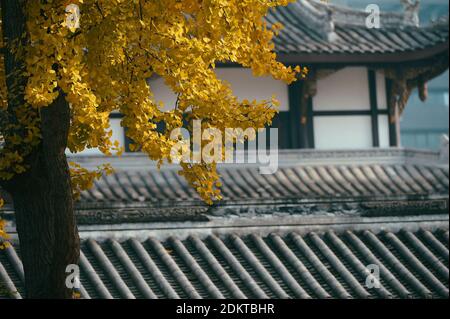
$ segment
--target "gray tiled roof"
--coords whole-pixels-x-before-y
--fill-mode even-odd
[[[273,175],[260,175],[257,165],[249,164],[222,166],[218,168],[222,178],[224,199],[211,206],[206,205],[178,173],[179,166],[164,166],[161,170],[143,154],[130,154],[121,158],[89,157],[75,157],[70,159],[89,169],[107,161],[116,169],[116,173],[98,180],[92,189],[83,193],[77,204],[78,221],[82,224],[137,222],[184,221],[206,221],[211,216],[291,214],[296,215],[313,215],[330,213],[340,215],[413,215],[443,213],[448,212],[449,192],[449,176],[448,155],[439,152],[399,149],[348,150],[334,151],[302,150],[279,151],[279,170]],[[1,216],[8,220],[14,220],[12,203],[8,199]]]
[[[418,27],[405,20],[403,14],[393,13],[382,13],[380,28],[369,29],[364,23],[368,14],[364,11],[356,10],[344,7],[327,4],[312,0],[299,0],[285,7],[280,7],[272,11],[267,19],[269,23],[281,22],[285,27],[275,39],[277,51],[283,54],[334,54],[338,53],[361,54],[384,53],[396,53],[420,50],[433,47],[448,42],[448,18],[439,23],[425,27]]]
[[[289,201],[295,200],[308,201],[364,200],[370,198],[382,198],[386,200],[393,198],[425,198],[431,196],[438,196],[448,198],[449,186],[449,172],[448,163],[439,162],[439,153],[396,149],[375,150],[335,151],[300,150],[280,151],[279,171],[272,175],[261,175],[256,165],[239,165],[223,166],[218,169],[222,177],[224,199],[221,205],[239,202],[248,204],[253,203]],[[183,177],[178,175],[179,168],[175,166],[164,166],[160,171],[141,155],[133,155],[124,159],[125,167],[118,161],[112,163],[117,172],[95,183],[94,188],[82,194],[80,206],[89,207],[92,203],[97,206],[119,203],[126,205],[143,203],[147,206],[159,206],[164,203],[174,206],[194,202],[200,203],[197,193],[188,185]],[[87,159],[77,158],[82,165],[98,164],[97,159]]]
[[[166,240],[159,240],[153,237],[142,240],[131,237],[119,242],[111,238],[103,241],[87,238],[82,245],[81,270],[82,294],[83,298],[432,298],[448,298],[449,294],[449,234],[448,228],[437,230],[421,229],[417,231],[383,232],[369,230],[319,233],[312,232],[302,235],[292,232],[281,234],[273,233],[267,236],[229,234],[221,237],[213,235],[203,237],[191,236],[186,239],[171,237]],[[22,282],[23,274],[17,250],[10,248],[0,253],[0,280],[12,291],[18,291],[14,296],[18,298],[23,294]],[[379,265],[381,276],[381,289],[370,289],[366,286],[367,268],[369,264]]]
[[[140,154],[127,155],[124,159],[91,157],[73,159],[89,169],[103,162],[111,162],[118,172],[97,183],[94,189],[84,194],[78,208],[82,244],[81,269],[82,295],[86,298],[373,298],[448,298],[449,256],[448,239],[448,149],[440,152],[418,151],[401,149],[337,151],[304,150],[280,152],[280,170],[273,176],[261,176],[254,165],[226,166],[220,169],[223,176],[225,201],[212,208],[202,204],[196,195],[176,173],[177,168],[169,166],[158,172],[154,164]],[[20,252],[11,209],[7,207],[6,217],[14,248],[0,252],[0,281],[10,291],[18,291],[15,297],[23,295],[23,272],[19,258]],[[379,265],[381,273],[381,289],[366,288],[367,265]],[[321,203],[317,209],[311,209],[316,203]]]
[[[448,176],[448,167],[431,167],[422,165],[404,164],[356,164],[352,165],[340,165],[296,166],[281,168],[273,175],[260,175],[257,168],[230,168],[219,170],[223,180],[223,193],[225,201],[272,199],[278,199],[301,198],[305,199],[324,198],[337,198],[383,196],[445,194],[449,191]],[[145,171],[120,171],[97,182],[93,189],[83,194],[82,202],[159,202],[163,201],[182,202],[200,199],[194,189],[190,188],[183,177],[178,175],[176,170],[163,169],[162,171],[151,170]]]

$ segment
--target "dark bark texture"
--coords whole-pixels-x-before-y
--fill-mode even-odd
[[[65,152],[70,124],[70,108],[61,91],[59,96],[51,105],[40,110],[42,142],[26,157],[26,163],[31,167],[25,173],[15,176],[12,180],[2,183],[2,187],[9,192],[13,200],[16,217],[17,230],[19,235],[21,256],[24,264],[26,296],[30,298],[72,298],[72,291],[66,287],[66,265],[78,263],[80,248],[78,232],[75,220],[70,177],[70,173]],[[20,39],[25,32],[24,0],[1,0],[3,27],[3,35],[6,43],[18,38],[26,46],[26,39]],[[14,108],[25,102],[23,89],[27,80],[19,71],[24,69],[24,63],[6,50],[5,55],[5,66],[7,78],[8,96],[8,111],[14,115]],[[21,83],[21,90],[17,88],[17,83]]]

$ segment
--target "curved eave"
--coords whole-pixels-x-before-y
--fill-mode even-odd
[[[389,64],[418,62],[423,60],[427,60],[445,53],[448,55],[449,49],[449,41],[447,41],[438,45],[420,50],[403,52],[385,53],[369,53],[365,54],[345,53],[278,53],[278,60],[287,64],[347,64]]]

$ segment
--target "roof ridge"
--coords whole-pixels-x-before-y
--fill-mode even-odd
[[[305,8],[313,7],[316,11],[322,12],[331,11],[331,17],[335,25],[347,25],[366,26],[365,22],[368,14],[365,10],[348,7],[344,5],[339,5],[317,0],[300,0],[296,2],[301,2],[304,4],[308,3],[308,5],[304,5]],[[405,12],[401,13],[384,11],[380,11],[380,17],[383,22],[383,28],[398,27],[417,27],[416,22],[409,19],[407,19]]]
[[[311,31],[319,34],[322,39],[328,42],[334,42],[340,38],[336,28],[338,26],[342,28],[349,27],[366,27],[366,22],[368,14],[365,10],[352,8],[342,5],[338,5],[318,0],[298,0],[285,7],[280,7],[276,9],[284,15],[289,14],[289,24],[295,27],[305,26]],[[380,11],[381,29],[392,29],[421,28],[416,18],[415,11],[411,10],[417,8],[413,5],[409,6],[405,5],[405,9],[404,13]]]

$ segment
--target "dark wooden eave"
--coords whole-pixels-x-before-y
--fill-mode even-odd
[[[324,65],[335,64],[356,65],[372,65],[385,66],[390,64],[409,63],[415,63],[422,64],[437,56],[444,55],[448,58],[449,52],[449,41],[444,42],[433,47],[415,51],[388,53],[365,53],[361,54],[349,53],[335,53],[331,54],[321,53],[279,53],[278,56],[279,61],[288,64],[319,64]]]

